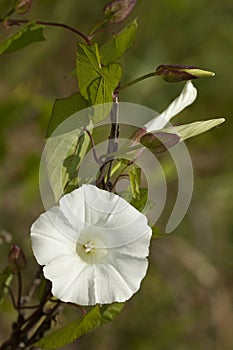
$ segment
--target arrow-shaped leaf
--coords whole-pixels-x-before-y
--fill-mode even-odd
[[[10,36],[0,43],[0,54],[2,54],[12,52],[20,49],[34,42],[40,41],[44,41],[45,39],[43,35],[43,31],[44,27],[45,26],[32,22],[30,23],[29,23],[23,27],[18,31],[12,35]]]
[[[64,346],[71,343],[77,339],[81,336],[90,332],[100,325],[101,320],[101,316],[98,304],[87,314],[81,318],[71,323],[56,331],[52,334],[40,340],[36,343],[34,345],[43,349],[56,349]]]
[[[118,85],[121,77],[121,67],[119,64],[115,64],[111,63],[104,67],[101,66],[99,53],[97,44],[91,45],[78,44],[77,55],[77,68],[78,82],[81,95],[89,102],[89,106],[102,105],[102,107],[93,108],[91,116],[94,122],[99,122],[107,117],[111,109],[111,105],[113,97],[113,93],[115,89]],[[103,104],[107,103],[107,105]]]
[[[46,136],[47,137],[51,136],[51,135],[60,124],[73,114],[87,107],[87,103],[83,97],[77,92],[76,92],[66,98],[55,100],[52,111],[51,117],[48,126]],[[88,117],[87,120],[83,126],[87,125],[88,123]]]
[[[136,38],[136,34],[138,26],[138,21],[136,18],[132,23],[128,24],[121,32],[114,36],[109,40],[102,46],[100,47],[100,51],[101,63],[105,65],[109,63],[114,62],[122,56],[128,48],[129,49],[134,43]]]

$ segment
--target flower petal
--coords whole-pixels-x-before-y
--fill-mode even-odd
[[[57,257],[64,254],[69,254],[76,249],[76,241],[69,239],[63,232],[64,224],[65,222],[65,226],[66,232],[71,232],[70,236],[74,236],[75,234],[66,221],[59,208],[60,207],[55,206],[48,211],[42,214],[33,224],[31,228],[31,232],[32,246],[33,252],[39,264],[44,265],[48,263]]]
[[[164,127],[170,120],[173,117],[179,113],[188,106],[193,103],[196,98],[197,94],[197,90],[196,89],[193,85],[191,81],[187,81],[180,95],[170,104],[166,110],[144,125],[144,128],[146,128],[147,132],[155,131],[164,128]]]
[[[75,254],[66,255],[59,257],[51,263],[45,266],[43,270],[45,277],[49,279],[52,283],[52,292],[54,296],[65,302],[72,302],[83,305],[88,305],[89,302],[95,301],[94,286],[94,265],[89,265],[83,261]]]
[[[97,265],[95,278],[96,282],[95,291],[96,289],[96,302],[101,304],[112,303],[113,301],[122,302],[127,300],[139,289],[142,278],[144,277],[147,269],[148,263],[147,259],[135,261],[131,259],[127,260],[122,261],[122,265],[116,265],[116,261],[111,265]],[[128,267],[126,266],[128,262]],[[126,265],[123,263],[126,262]],[[131,274],[130,276],[127,274]]]
[[[100,228],[120,228],[136,221],[139,217],[146,222],[146,217],[133,207],[126,200],[115,194],[110,192],[98,189],[96,186],[90,185],[83,185],[83,186],[62,197],[59,203],[61,210],[72,225],[76,229],[80,228],[80,224],[83,228],[83,224],[88,225],[91,227]]]

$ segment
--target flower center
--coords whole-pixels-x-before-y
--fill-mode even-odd
[[[101,240],[97,239],[90,239],[85,243],[77,243],[76,250],[77,253],[82,260],[89,264],[94,264],[102,262],[104,262],[105,258],[107,254],[107,250],[105,246]]]
[[[83,246],[85,253],[90,254],[90,253],[94,253],[95,249],[95,245],[92,241],[88,241],[87,243],[83,245]]]

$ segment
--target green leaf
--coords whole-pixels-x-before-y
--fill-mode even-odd
[[[109,114],[111,110],[112,106],[112,100],[113,92],[119,83],[121,75],[121,66],[118,64],[112,64],[112,63],[107,66],[102,67],[102,76],[91,83],[89,88],[90,98],[90,103],[92,107],[89,114],[94,123],[97,123],[105,119]]]
[[[116,302],[109,305],[105,305],[100,307],[101,317],[101,324],[104,324],[114,319],[122,310],[124,306],[124,303],[120,303]]]
[[[128,25],[119,33],[113,37],[102,46],[100,47],[100,51],[101,63],[105,65],[109,63],[113,62],[120,58],[126,51],[128,49],[134,44],[136,38],[136,34],[138,26],[138,21],[136,18],[133,22]]]
[[[174,131],[180,136],[180,140],[183,141],[186,139],[196,136],[209,130],[218,125],[222,124],[225,120],[224,118],[218,118],[220,119],[215,119],[203,121],[200,121],[188,124],[183,125],[175,126],[172,128],[163,129],[163,131],[168,132],[174,132]]]
[[[78,142],[73,145],[70,153],[65,160],[64,159],[63,165],[65,168],[68,175],[68,179],[69,185],[65,192],[67,193],[71,191],[72,190],[70,186],[77,186],[77,175],[78,175],[77,170],[85,154],[90,141],[88,135],[85,133],[79,137]],[[76,180],[76,181],[72,181],[72,180]]]
[[[49,137],[60,124],[70,116],[75,113],[87,107],[87,103],[85,99],[77,92],[76,92],[66,98],[55,100],[53,107],[52,112],[48,126],[47,131],[46,137]],[[88,117],[86,121],[85,120],[85,125],[89,124],[88,123]]]
[[[129,175],[131,187],[132,195],[134,199],[140,200],[140,191],[141,173],[141,168],[138,167],[134,165],[132,165],[129,169]]]
[[[101,321],[101,316],[98,304],[87,314],[80,319],[73,322],[56,331],[52,334],[40,340],[32,345],[39,347],[43,349],[56,349],[67,345],[71,343],[77,339],[81,336],[90,332],[100,325]]]
[[[86,100],[90,100],[90,95],[89,97],[88,89],[91,83],[96,79],[101,78],[101,66],[99,53],[97,44],[89,45],[78,43],[77,52],[77,67],[78,81],[80,92]]]
[[[45,26],[41,25],[31,22],[26,25],[14,34],[7,38],[3,41],[0,44],[0,54],[2,54],[12,52],[27,46],[28,45],[34,42],[40,41],[44,41],[45,39],[42,32],[44,27]]]
[[[104,67],[101,67],[100,58],[99,52],[97,44],[91,45],[78,44],[77,53],[77,68],[78,82],[81,95],[88,101],[89,106],[93,106],[101,104],[102,106],[97,106],[92,108],[92,113],[90,114],[93,121],[97,123],[98,122],[105,119],[108,115],[111,109],[112,98],[114,90],[118,86],[121,76],[122,71],[120,65],[111,63]],[[102,104],[106,103],[106,105]]]
[[[5,267],[3,271],[0,274],[0,305],[3,300],[5,296],[7,293],[8,289],[5,287],[10,285],[13,275],[10,270],[9,267]]]
[[[56,100],[53,107],[52,113],[47,132],[47,137],[49,137],[44,152],[46,163],[46,172],[49,180],[50,186],[53,192],[55,203],[61,196],[65,188],[75,176],[77,169],[87,150],[90,141],[88,135],[83,132],[83,127],[87,126],[90,122],[88,115],[88,111],[84,109],[87,105],[87,103],[79,93],[75,93],[68,97],[68,98]]]
[[[76,171],[88,148],[90,140],[87,134],[83,130],[83,126],[86,125],[88,118],[86,108],[77,114],[73,114],[66,122],[59,125],[54,132],[48,139],[43,153],[42,164],[42,168],[46,173],[41,177],[45,176],[48,180],[54,196],[54,202],[57,202],[63,194],[66,188],[70,184],[70,180],[74,178]]]

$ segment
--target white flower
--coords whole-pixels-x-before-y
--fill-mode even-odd
[[[159,130],[165,127],[166,125],[171,119],[172,118],[179,113],[188,106],[194,102],[197,96],[197,91],[195,87],[193,85],[191,81],[187,81],[184,86],[183,90],[182,90],[180,95],[171,103],[165,111],[160,114],[144,125],[144,127],[148,133],[149,132]]]
[[[146,273],[148,265],[147,259],[151,234],[151,229],[147,224],[147,218],[122,198],[117,195],[99,189],[92,185],[84,185],[78,189],[62,197],[59,202],[59,206],[55,206],[43,213],[33,224],[31,228],[31,235],[33,252],[39,264],[44,266],[43,270],[45,277],[52,281],[52,294],[64,302],[71,302],[83,305],[89,305],[111,303],[115,301],[122,302],[128,299],[139,289],[141,281]]]
[[[218,125],[219,125],[226,120],[223,118],[214,119],[202,121],[171,127],[166,127],[170,120],[188,106],[194,102],[197,96],[197,91],[190,80],[185,83],[185,84],[183,89],[178,97],[160,114],[155,117],[144,125],[143,128],[145,132],[154,132],[160,130],[166,132],[174,133],[179,135],[181,141],[198,135],[205,132]]]

